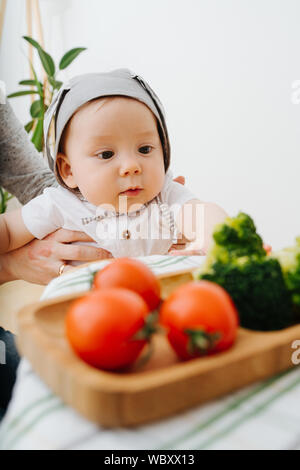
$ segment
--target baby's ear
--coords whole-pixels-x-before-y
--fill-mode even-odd
[[[59,152],[56,159],[57,169],[62,179],[66,185],[70,188],[77,188],[78,186],[75,181],[75,179],[73,175],[71,166],[68,157],[63,153]]]

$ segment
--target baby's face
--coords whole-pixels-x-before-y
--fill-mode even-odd
[[[163,152],[155,117],[148,107],[135,99],[118,96],[98,99],[86,104],[78,110],[69,123],[64,140],[64,153],[59,153],[57,157],[58,169],[62,178],[68,187],[74,188],[78,187],[85,198],[91,203],[97,206],[107,204],[113,206],[116,211],[124,212],[124,202],[127,195],[127,211],[135,210],[140,206],[154,198],[162,189],[165,176]],[[131,188],[139,187],[139,191],[125,192]]]

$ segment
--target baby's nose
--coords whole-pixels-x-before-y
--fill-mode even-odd
[[[120,168],[120,175],[123,176],[127,176],[133,174],[140,174],[141,172],[141,168],[137,161],[135,160],[131,160],[126,163],[123,164]]]

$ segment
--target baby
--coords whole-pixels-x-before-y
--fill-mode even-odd
[[[227,215],[217,204],[201,202],[188,188],[174,181],[170,168],[170,146],[163,107],[158,97],[144,80],[127,69],[119,69],[108,73],[85,74],[74,78],[60,89],[47,111],[44,126],[44,142],[49,164],[57,177],[58,186],[46,188],[43,193],[19,209],[0,216],[0,254],[13,250],[36,238],[40,239],[60,228],[87,232],[95,241],[95,245],[110,251],[114,257],[127,256],[142,256],[156,254],[167,254],[172,244],[182,240],[189,242],[189,247],[204,255],[210,243],[214,226],[225,219]],[[49,130],[53,117],[55,132],[54,153],[49,149]]]

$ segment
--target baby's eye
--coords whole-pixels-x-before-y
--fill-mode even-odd
[[[144,146],[140,148],[139,151],[144,154],[150,153],[150,152],[152,148],[151,146]],[[148,152],[147,150],[148,148]]]
[[[97,156],[101,159],[106,159],[104,160],[108,159],[113,158],[111,157],[115,154],[111,151],[103,151],[105,152],[101,152],[97,153]]]

